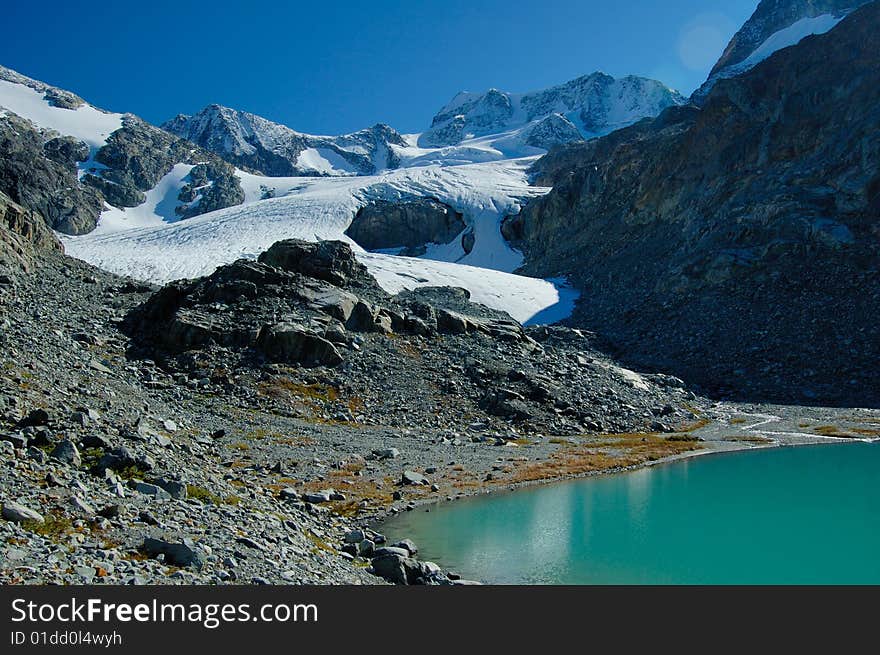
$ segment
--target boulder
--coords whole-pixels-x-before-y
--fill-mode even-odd
[[[306,367],[329,366],[336,366],[344,360],[335,345],[326,339],[297,324],[291,323],[280,323],[272,326],[265,326],[260,332],[257,342],[258,348],[269,358],[274,361],[298,364]]]
[[[120,471],[132,467],[134,467],[142,471],[150,471],[154,466],[152,459],[148,456],[143,455],[137,456],[123,446],[112,450],[101,457],[98,463],[95,467],[94,472],[100,475],[105,473],[108,469],[114,471]]]
[[[394,546],[392,547],[405,549],[409,554],[410,556],[414,557],[418,552],[418,548],[412,540],[408,539],[404,539],[392,545]]]
[[[186,499],[188,494],[187,483],[177,480],[162,478],[153,479],[154,484],[164,490],[171,498],[181,500]]]
[[[428,478],[421,474],[416,472],[407,470],[403,472],[401,479],[401,484],[406,485],[428,485],[429,482]]]
[[[195,548],[195,544],[189,539],[185,539],[179,542],[174,542],[148,537],[143,541],[142,550],[149,556],[154,557],[160,554],[164,555],[167,563],[175,566],[184,567],[191,566],[200,570],[204,564],[203,556]]]
[[[358,298],[354,295],[338,288],[329,288],[316,296],[312,304],[321,311],[344,323],[348,321],[355,307],[358,303]]]
[[[78,467],[82,463],[80,454],[75,444],[69,440],[62,440],[54,448],[50,455],[51,458],[66,464]]]
[[[323,241],[315,243],[291,239],[277,242],[259,256],[259,262],[273,267],[329,282],[336,286],[344,286],[350,279],[369,277],[366,267],[358,262],[349,245],[339,241]]]
[[[39,523],[43,523],[44,519],[42,515],[35,511],[23,505],[13,501],[4,501],[2,509],[2,517],[8,521],[19,523],[29,521],[35,521]]]
[[[375,557],[371,560],[371,564],[374,574],[394,584],[403,585],[408,584],[408,580],[407,569],[404,563],[407,558],[403,556],[395,555],[383,555]]]

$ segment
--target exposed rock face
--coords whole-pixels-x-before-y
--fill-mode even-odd
[[[233,167],[224,162],[213,160],[207,163],[199,163],[190,172],[187,185],[182,189],[178,197],[183,204],[178,207],[176,211],[183,218],[189,218],[213,211],[241,204],[244,200],[244,194],[239,180]]]
[[[334,137],[314,136],[300,133],[256,115],[216,105],[210,105],[194,116],[179,115],[161,126],[164,130],[193,142],[244,169],[270,176],[284,176],[338,174],[372,174],[380,170],[396,168],[400,162],[389,145],[406,146],[404,138],[390,127],[382,124],[352,134]],[[327,158],[338,159],[334,164]]]
[[[258,347],[273,361],[301,364],[306,367],[328,366],[332,367],[341,363],[343,359],[333,343],[302,326],[292,323],[281,323],[264,327],[260,332],[257,341]]]
[[[654,116],[667,107],[685,103],[683,96],[656,81],[635,77],[616,79],[602,73],[594,73],[553,88],[529,94],[510,94],[493,88],[482,94],[460,93],[434,117],[431,128],[419,138],[422,147],[439,147],[459,144],[464,139],[521,129],[518,139],[531,147],[546,149],[561,143],[580,141],[587,137],[605,134],[643,118]]]
[[[762,0],[753,15],[734,36],[711,72],[708,81],[695,92],[692,99],[701,104],[716,80],[732,77],[746,71],[774,50],[794,44],[806,34],[826,32],[833,24],[833,20],[811,22],[811,19],[827,16],[838,20],[869,0]],[[785,36],[785,30],[790,30],[793,34]],[[763,54],[759,51],[762,47],[768,51]]]
[[[153,188],[177,163],[188,163],[197,165],[191,173],[190,189],[183,192],[181,200],[192,203],[199,194],[196,189],[203,190],[201,203],[184,206],[180,213],[187,217],[238,204],[244,201],[244,194],[232,166],[205,152],[193,148],[191,143],[179,139],[132,116],[126,116],[122,127],[110,136],[106,145],[97,152],[95,160],[107,167],[83,177],[85,183],[101,191],[109,203],[118,207],[134,207],[145,201],[145,193]]]
[[[60,252],[64,249],[51,232],[42,216],[15,203],[6,194],[0,193],[0,270],[5,269],[29,271],[33,258],[45,252],[54,251]]]
[[[60,139],[53,133],[41,131],[27,121],[11,113],[0,117],[0,190],[17,203],[42,215],[52,228],[70,234],[79,234],[91,231],[95,226],[102,207],[102,196],[94,190],[80,185],[76,173],[76,162],[88,157],[88,148],[72,139]]]
[[[339,347],[353,344],[353,334],[483,334],[507,342],[528,342],[521,326],[505,314],[470,303],[467,290],[423,288],[393,297],[383,291],[345,243],[328,241],[316,243],[288,240],[277,243],[261,255],[258,262],[242,260],[218,269],[212,276],[191,282],[181,281],[166,286],[128,317],[127,329],[150,347],[172,354],[218,347],[247,351],[254,357],[307,367],[335,367],[344,360]]]
[[[446,244],[451,242],[467,228],[461,214],[444,204],[428,197],[401,202],[394,202],[378,200],[370,202],[358,211],[350,227],[346,230],[346,234],[362,247],[368,250],[403,248],[414,254],[422,254],[427,243]]]
[[[279,242],[260,255],[259,262],[268,266],[328,282],[336,286],[345,286],[353,284],[370,288],[375,292],[379,292],[378,286],[363,264],[359,263],[350,248],[341,242],[325,241],[314,243],[292,239]]]
[[[827,402],[878,401],[880,386],[868,363],[880,359],[880,284],[878,255],[880,188],[880,3],[875,2],[855,12],[829,33],[780,52],[742,76],[717,83],[702,109],[672,109],[657,119],[586,144],[569,146],[551,153],[534,168],[537,182],[555,186],[550,194],[533,202],[505,227],[527,252],[528,272],[545,275],[569,274],[590,301],[581,303],[575,320],[609,336],[632,362],[658,367],[705,385],[785,401],[819,398]]]

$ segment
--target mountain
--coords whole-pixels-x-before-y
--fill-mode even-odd
[[[606,134],[646,117],[653,117],[669,106],[683,104],[686,99],[657,81],[631,76],[619,79],[597,72],[545,90],[526,94],[513,94],[493,89],[481,94],[461,92],[434,117],[431,128],[418,138],[421,147],[439,147],[456,145],[468,140],[494,135],[502,147],[508,143],[546,150],[554,146]]]
[[[151,125],[133,115],[107,112],[90,105],[73,93],[33,80],[7,68],[0,67],[0,143],[3,155],[0,159],[0,190],[14,202],[41,214],[52,228],[69,235],[85,234],[95,229],[101,217],[104,223],[114,220],[130,227],[137,227],[144,205],[149,205],[151,214],[161,205],[159,220],[173,221],[241,203],[245,197],[233,167],[216,156]]]
[[[397,168],[401,163],[391,146],[406,147],[407,143],[402,136],[389,126],[380,124],[351,134],[333,137],[304,134],[250,113],[232,109],[214,104],[192,116],[180,115],[162,125],[166,131],[193,142],[250,172],[271,176],[324,175],[370,175],[382,170]]]
[[[796,44],[809,35],[826,33],[856,8],[865,4],[868,0],[762,0],[753,15],[734,36],[712,70],[706,83],[694,93],[693,100],[700,104],[716,81],[743,73],[779,50]]]
[[[565,275],[584,293],[573,322],[595,329],[616,346],[629,364],[664,370],[723,394],[787,402],[880,403],[880,387],[874,366],[880,359],[880,156],[880,2],[873,2],[852,13],[831,31],[778,52],[739,77],[717,81],[701,107],[670,108],[659,117],[586,144],[574,144],[555,150],[533,166],[534,181],[553,188],[549,194],[529,202],[520,215],[507,220],[503,230],[526,253],[525,273],[550,277]]]

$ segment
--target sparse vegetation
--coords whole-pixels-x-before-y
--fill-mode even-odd
[[[59,543],[63,541],[66,536],[75,532],[71,519],[65,515],[59,510],[53,510],[44,515],[44,522],[32,521],[25,521],[22,525],[26,530],[44,537],[55,543]]]
[[[683,438],[676,440],[649,433],[647,434],[631,434],[607,435],[597,442],[561,448],[546,460],[529,464],[514,470],[512,476],[498,481],[505,483],[512,482],[516,483],[537,481],[579,476],[599,472],[617,470],[638,465],[694,450],[698,448],[696,438]]]
[[[755,444],[771,444],[775,442],[771,439],[755,435],[734,435],[730,436],[724,437],[724,441],[733,442],[737,442]]]

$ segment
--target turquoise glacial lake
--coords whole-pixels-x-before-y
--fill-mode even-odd
[[[631,472],[478,497],[414,510],[387,522],[382,528],[391,539],[412,538],[420,548],[420,556],[468,578],[496,584],[568,584],[573,585],[650,584],[880,584],[880,444],[851,444],[756,450],[700,457]]]

